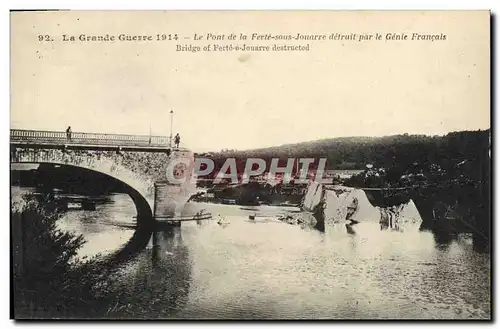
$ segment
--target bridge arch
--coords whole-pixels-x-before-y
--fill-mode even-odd
[[[134,173],[119,165],[105,160],[101,161],[97,164],[90,161],[83,162],[75,161],[58,161],[57,159],[47,160],[49,159],[35,161],[32,159],[17,157],[17,159],[12,159],[11,163],[39,164],[40,165],[46,164],[55,165],[71,168],[75,168],[83,172],[97,173],[113,180],[122,188],[124,192],[128,194],[134,203],[137,214],[137,224],[138,228],[145,227],[151,227],[154,223],[153,212],[152,212],[154,200],[153,201],[151,190],[154,189],[154,184],[147,182],[143,178],[135,177]]]

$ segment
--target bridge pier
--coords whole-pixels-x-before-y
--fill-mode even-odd
[[[174,218],[176,214],[177,203],[174,196],[174,189],[178,189],[181,187],[174,186],[170,184],[161,182],[154,183],[154,208],[153,215],[155,222],[156,227],[164,226],[165,225],[171,227],[173,226],[180,227],[180,221],[176,221],[166,222],[167,218]]]

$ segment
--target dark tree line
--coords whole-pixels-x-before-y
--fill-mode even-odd
[[[466,159],[471,159],[479,157],[478,149],[487,148],[489,144],[490,131],[488,130],[453,132],[443,136],[411,135],[406,134],[381,137],[348,137],[336,138],[271,147],[267,148],[241,151],[235,150],[226,150],[222,152],[217,152],[210,155],[217,164],[223,163],[226,158],[233,157],[243,160],[250,157],[256,157],[266,159],[278,158],[285,159],[292,157],[299,158],[314,158],[327,157],[327,169],[337,169],[342,167],[364,169],[366,164],[373,164],[379,167],[390,167],[395,165],[408,166],[415,162],[425,165],[435,163],[439,163],[446,167]]]

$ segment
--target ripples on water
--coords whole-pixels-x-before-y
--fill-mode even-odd
[[[490,317],[490,254],[473,251],[471,237],[464,235],[441,244],[431,232],[381,230],[377,220],[356,225],[348,233],[343,225],[327,227],[325,233],[284,223],[272,218],[250,221],[247,216],[254,213],[277,214],[285,212],[286,208],[264,206],[255,211],[243,210],[238,206],[207,204],[189,204],[189,213],[204,209],[216,216],[220,214],[230,220],[230,224],[222,226],[213,221],[183,223],[182,227],[169,232],[160,232],[154,237],[160,249],[153,248],[152,243],[128,262],[121,265],[115,283],[124,293],[109,315],[116,317],[174,318],[277,319],[289,318],[312,319],[362,319],[389,318],[398,319],[437,318],[445,319]],[[116,251],[128,241],[134,232],[120,227],[119,223],[131,223],[136,208],[126,194],[109,195],[112,202],[98,206],[97,211],[79,211],[67,212],[59,227],[83,234],[88,242],[81,251],[80,256]]]

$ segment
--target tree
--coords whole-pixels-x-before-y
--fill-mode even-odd
[[[22,209],[14,209],[11,215],[13,233],[12,242],[15,269],[13,278],[15,318],[24,318],[70,317],[79,315],[74,313],[79,311],[90,312],[86,307],[91,300],[95,299],[93,293],[94,283],[102,274],[102,270],[94,259],[88,260],[79,260],[75,259],[77,252],[85,242],[84,238],[58,229],[55,222],[61,217],[58,213],[49,211],[46,207],[33,200],[28,200]]]

